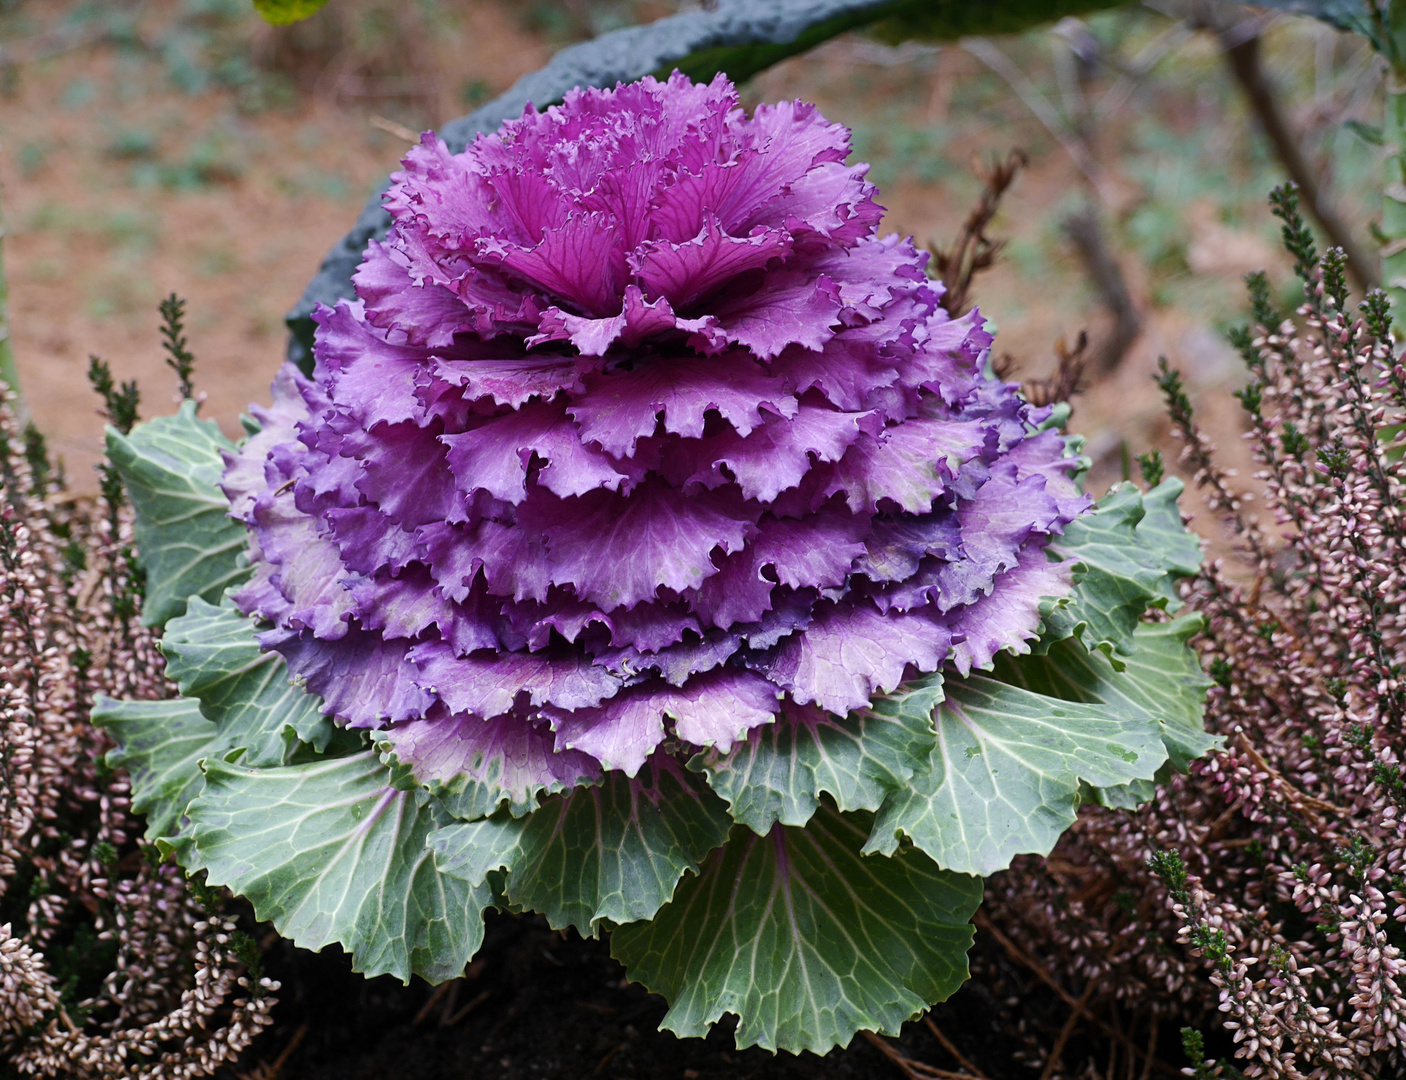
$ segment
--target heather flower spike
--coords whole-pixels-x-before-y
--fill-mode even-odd
[[[822,1052],[862,1029],[890,1031],[961,984],[980,880],[1021,852],[1047,852],[1088,792],[1130,803],[1144,796],[1172,746],[1180,764],[1209,744],[1176,701],[1201,689],[1136,662],[1143,610],[1176,607],[1174,579],[1194,572],[1200,553],[1182,528],[1171,481],[1147,496],[1125,486],[1092,513],[1071,443],[985,366],[991,338],[979,313],[951,320],[911,241],[877,235],[882,211],[862,165],[847,165],[848,133],[801,102],[742,111],[725,77],[703,86],[680,76],[575,92],[454,154],[429,134],[409,155],[385,199],[395,225],[365,251],[353,300],[319,310],[314,377],[285,366],[242,447],[221,446],[190,410],[113,439],[116,459],[167,521],[177,516],[159,467],[211,484],[221,456],[229,541],[211,542],[207,575],[165,630],[173,676],[221,731],[175,799],[167,845],[304,945],[341,941],[365,972],[452,978],[477,949],[486,905],[533,909],[586,935],[606,929],[631,975],[671,999],[668,1027],[700,1035],[727,1010],[740,1014],[739,1042]],[[227,553],[248,538],[247,580],[224,596]],[[171,444],[203,438],[204,449],[161,459]],[[151,552],[167,551],[151,515]]]

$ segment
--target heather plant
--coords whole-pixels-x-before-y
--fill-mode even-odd
[[[881,212],[863,166],[846,165],[847,133],[801,102],[742,111],[726,78],[700,85],[680,76],[572,94],[455,154],[431,135],[409,155],[386,200],[395,226],[365,251],[355,299],[320,309],[312,377],[287,364],[237,448],[187,400],[177,414],[108,437],[133,503],[147,602],[181,705],[100,700],[93,717],[114,732],[153,840],[183,866],[250,899],[257,915],[303,946],[341,943],[364,973],[453,979],[480,946],[486,907],[541,911],[553,927],[610,935],[628,974],[671,1000],[665,1026],[695,1036],[732,1011],[741,1044],[824,1051],[863,1029],[890,1031],[961,984],[982,880],[1020,852],[1046,852],[1086,798],[1131,806],[1212,743],[1200,726],[1202,679],[1173,587],[1200,562],[1174,503],[1181,485],[1117,488],[1094,509],[1077,487],[1077,447],[988,368],[990,337],[978,312],[952,318],[911,242],[877,235]]]
[[[1265,274],[1248,276],[1253,322],[1232,334],[1252,377],[1239,393],[1258,470],[1254,480],[1272,521],[1259,521],[1197,426],[1180,376],[1164,363],[1160,377],[1187,465],[1228,534],[1234,553],[1205,565],[1186,588],[1208,625],[1196,642],[1215,684],[1208,698],[1208,727],[1226,737],[1225,746],[1161,789],[1139,812],[1087,812],[1044,863],[1023,859],[989,891],[991,917],[1018,949],[1061,977],[1065,994],[1082,993],[1092,1012],[1115,1001],[1150,1025],[1178,1023],[1196,1076],[1349,1078],[1406,1076],[1402,948],[1406,946],[1406,786],[1403,782],[1403,551],[1406,490],[1400,472],[1406,379],[1385,294],[1375,290],[1355,305],[1348,296],[1342,252],[1318,253],[1289,185],[1271,200],[1305,294],[1294,318],[1275,311]],[[1240,1068],[1208,1055],[1218,1025],[1229,1035]],[[1045,1075],[1063,1073],[1057,1050]]]
[[[105,473],[102,499],[70,497],[32,428],[22,440],[8,406],[0,406],[0,1057],[4,1076],[138,1078],[203,1076],[236,1057],[268,1021],[276,984],[258,974],[256,954],[211,893],[202,905],[176,867],[162,863],[155,848],[142,843],[126,774],[104,760],[112,742],[87,718],[94,694],[107,692],[182,716],[192,706],[173,698],[153,632],[140,624],[142,581],[131,549],[131,515],[115,472]],[[95,360],[91,373],[113,423],[128,431],[137,417],[135,386],[114,387],[107,365]]]

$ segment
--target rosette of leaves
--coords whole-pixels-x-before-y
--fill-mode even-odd
[[[533,910],[589,936],[606,929],[629,974],[671,1000],[666,1026],[692,1036],[733,1011],[741,1044],[822,1052],[864,1028],[888,1032],[962,983],[981,879],[1021,852],[1047,852],[1085,799],[1135,803],[1164,766],[1205,751],[1192,619],[1144,624],[1146,610],[1175,608],[1174,580],[1200,561],[1168,483],[1146,495],[1122,486],[1091,512],[1066,440],[985,365],[990,339],[979,314],[950,319],[911,242],[877,235],[881,212],[841,129],[799,102],[741,111],[731,84],[675,78],[571,94],[455,154],[427,135],[386,197],[395,226],[365,251],[354,300],[319,310],[314,377],[285,366],[239,448],[186,411],[110,440],[143,524],[137,535],[160,607],[169,674],[197,707],[103,705],[152,833],[188,868],[243,895],[287,937],[313,948],[339,941],[364,972],[456,976],[480,945],[485,907]]]

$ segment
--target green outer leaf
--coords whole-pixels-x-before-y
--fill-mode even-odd
[[[464,878],[470,885],[480,885],[491,870],[507,869],[506,895],[511,904],[543,913],[555,930],[573,925],[584,936],[595,936],[602,921],[618,924],[651,918],[672,895],[684,871],[694,871],[709,851],[724,843],[732,823],[722,803],[702,781],[667,759],[648,761],[634,780],[610,771],[602,783],[550,798],[530,816],[516,819],[503,814],[482,821],[443,827],[429,840],[440,872]]]
[[[251,901],[259,920],[271,920],[279,932],[299,945],[316,950],[336,941],[353,954],[353,968],[369,976],[390,973],[406,982],[413,972],[434,983],[458,976],[483,941],[483,909],[493,901],[487,884],[474,888],[461,879],[438,873],[425,842],[433,827],[431,807],[418,805],[416,794],[389,786],[390,772],[372,751],[355,756],[268,769],[251,769],[215,760],[206,762],[206,790],[189,808],[194,840],[188,869],[207,869],[210,884],[227,886]]]
[[[1077,560],[1079,575],[1068,599],[1045,608],[1045,634],[1033,651],[1041,652],[1053,642],[1076,635],[1088,649],[1103,650],[1118,669],[1133,650],[1133,634],[1148,605],[1174,611],[1180,606],[1175,587],[1175,579],[1195,573],[1200,564],[1199,540],[1182,526],[1176,500],[1185,485],[1171,478],[1145,495],[1132,483],[1116,484],[1091,513],[1077,518],[1066,527],[1064,535],[1050,544],[1049,551],[1062,558]]]
[[[323,752],[340,732],[319,711],[319,699],[288,683],[283,658],[258,652],[253,621],[229,607],[216,607],[193,597],[187,613],[169,622],[160,647],[167,658],[167,673],[187,696],[174,700],[151,702],[121,702],[101,697],[91,713],[93,722],[110,730],[118,746],[107,754],[109,764],[127,768],[132,779],[135,810],[147,814],[147,839],[168,841],[168,846],[182,851],[189,836],[179,826],[188,805],[205,787],[201,764],[210,758],[235,759],[252,766],[288,764],[306,743]]]
[[[217,486],[224,467],[220,451],[235,449],[213,422],[196,419],[194,402],[187,400],[176,414],[139,425],[125,437],[110,426],[107,430],[107,454],[121,475],[136,513],[135,538],[141,565],[148,576],[142,620],[148,625],[161,625],[184,611],[188,597],[197,596],[216,603],[227,587],[244,579],[249,572],[243,558],[247,542],[244,525],[228,517],[228,503]]]
[[[167,676],[177,683],[183,695],[199,699],[203,713],[220,726],[221,735],[231,744],[245,748],[244,764],[252,766],[281,765],[289,761],[300,740],[324,752],[337,729],[321,712],[319,698],[290,683],[285,662],[277,653],[260,651],[252,621],[227,603],[218,607],[192,596],[184,615],[169,622],[160,646],[167,661]]]
[[[314,14],[327,4],[328,0],[253,0],[254,7],[267,22],[274,25],[286,25],[303,20]]]
[[[1142,496],[1145,517],[1137,525],[1136,534],[1140,540],[1150,543],[1160,552],[1166,573],[1161,582],[1164,591],[1160,594],[1169,601],[1168,611],[1181,606],[1174,585],[1174,579],[1193,576],[1199,571],[1203,557],[1201,538],[1184,524],[1178,502],[1184,490],[1183,481],[1170,477]]]
[[[128,769],[133,811],[147,815],[144,837],[149,841],[177,836],[187,803],[204,787],[204,778],[198,763],[207,756],[217,729],[202,713],[197,702],[182,698],[159,701],[121,701],[102,695],[96,699],[91,715],[92,723],[109,731],[118,745],[105,755],[108,765]]]
[[[946,869],[985,876],[1006,867],[1017,853],[1047,854],[1076,816],[1081,779],[1096,786],[1114,786],[1140,779],[1151,780],[1166,757],[1157,720],[1145,712],[1094,704],[1073,703],[1036,694],[981,675],[947,685],[947,696],[935,714],[937,737],[929,770],[914,777],[909,788],[892,794],[881,808],[865,852],[893,853],[902,834]]]
[[[1103,653],[1086,651],[1074,638],[1053,644],[1046,656],[998,656],[993,677],[1031,691],[1069,701],[1101,703],[1135,712],[1149,712],[1158,719],[1171,766],[1184,773],[1190,762],[1224,741],[1204,731],[1204,697],[1212,682],[1202,672],[1198,656],[1187,642],[1205,626],[1201,615],[1189,614],[1168,622],[1140,624],[1133,635],[1137,650],[1127,658],[1124,671],[1116,671]]]
[[[705,750],[689,761],[689,768],[706,773],[711,788],[729,803],[732,819],[765,836],[775,823],[803,827],[817,809],[821,792],[832,796],[841,811],[877,810],[889,792],[903,788],[915,773],[926,768],[934,737],[931,714],[942,697],[942,677],[932,676],[923,689],[897,698],[879,698],[872,709],[812,726],[791,721],[784,714],[774,723],[753,730],[748,740],[735,746],[727,755]]]
[[[672,1002],[662,1024],[682,1037],[701,1036],[727,1011],[738,1015],[737,1045],[823,1053],[865,1029],[897,1036],[903,1022],[954,992],[967,977],[966,953],[974,932],[967,922],[981,900],[981,880],[943,871],[919,851],[863,858],[858,851],[868,830],[870,815],[841,815],[827,806],[819,809],[805,829],[777,826],[766,838],[736,826],[727,844],[708,859],[699,877],[686,879],[652,921],[625,925],[612,932],[612,954],[627,966],[628,975]]]

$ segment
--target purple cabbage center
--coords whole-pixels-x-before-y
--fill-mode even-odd
[[[724,77],[702,86],[680,77],[570,93],[562,105],[525,114],[456,156],[429,135],[409,154],[385,201],[395,221],[385,241],[371,243],[355,279],[358,299],[319,310],[313,378],[284,367],[258,433],[229,459],[222,487],[251,533],[256,576],[235,598],[241,609],[274,625],[262,635],[343,725],[379,730],[424,783],[479,780],[515,803],[619,769],[632,774],[667,740],[725,751],[763,725],[864,708],[905,680],[949,665],[963,674],[1037,634],[1040,599],[1068,591],[1067,567],[1046,559],[1044,544],[1085,507],[1058,434],[1035,430],[1044,415],[983,370],[991,339],[977,313],[950,319],[911,241],[877,235],[882,212],[863,165],[847,166],[848,133],[799,101],[743,111]]]

